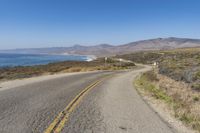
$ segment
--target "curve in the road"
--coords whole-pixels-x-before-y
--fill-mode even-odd
[[[49,126],[45,131],[44,133],[51,133],[53,132],[60,133],[62,129],[63,129],[66,122],[67,121],[70,114],[76,107],[80,102],[82,98],[86,95],[86,93],[92,89],[104,80],[104,79],[109,77],[111,75],[104,77],[103,78],[96,81],[85,88],[71,101],[63,111],[59,113],[59,114]]]

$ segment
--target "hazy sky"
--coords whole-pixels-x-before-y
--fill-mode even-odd
[[[71,46],[75,44],[92,45],[103,43],[107,43],[116,45],[138,40],[161,37],[170,37],[172,36],[177,37],[200,38],[200,0],[0,0],[0,49],[20,48],[39,47]]]

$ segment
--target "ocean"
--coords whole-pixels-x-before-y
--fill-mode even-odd
[[[37,54],[39,55],[33,54],[14,54],[0,53],[0,67],[7,67],[24,66],[42,65],[55,62],[66,61],[87,61],[91,60],[88,56],[70,55],[49,55]]]

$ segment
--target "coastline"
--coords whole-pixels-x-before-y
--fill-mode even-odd
[[[47,65],[53,63],[57,63],[67,61],[82,61],[89,62],[94,60],[98,58],[97,57],[93,55],[87,55],[69,54],[65,54],[67,53],[61,54],[44,54],[46,53],[33,54],[15,53],[0,53],[0,68],[7,68],[23,66],[25,67],[28,66],[45,65]]]
[[[94,60],[98,58],[94,55],[86,55],[74,54],[62,53],[60,54],[52,54],[55,55],[64,55],[77,56],[85,56],[87,58],[86,61],[89,62]]]
[[[90,71],[101,70],[112,70],[127,69],[130,67],[135,66],[135,64],[133,63],[123,62],[123,64],[118,62],[118,61],[109,62],[105,67],[105,64],[104,59],[100,58],[97,58],[95,61],[94,58],[96,57],[92,56],[88,57],[87,61],[66,61],[51,63],[44,65],[23,66],[10,67],[4,68],[0,68],[0,81],[12,80],[19,79],[29,78],[44,75],[51,75],[57,73],[61,73],[80,72]]]

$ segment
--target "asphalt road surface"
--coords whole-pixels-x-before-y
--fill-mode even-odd
[[[158,116],[139,96],[133,86],[133,78],[141,72],[151,69],[147,67],[139,70],[135,70],[119,72],[111,72],[107,71],[103,72],[95,72],[83,73],[61,77],[39,82],[32,83],[0,91],[0,133],[43,133],[53,122],[60,112],[62,112],[71,101],[86,88],[95,81],[105,78],[104,80],[91,88],[91,90],[87,92],[78,105],[76,106],[60,129],[64,133],[128,133],[169,133],[176,132]],[[107,74],[112,76],[104,78]]]

